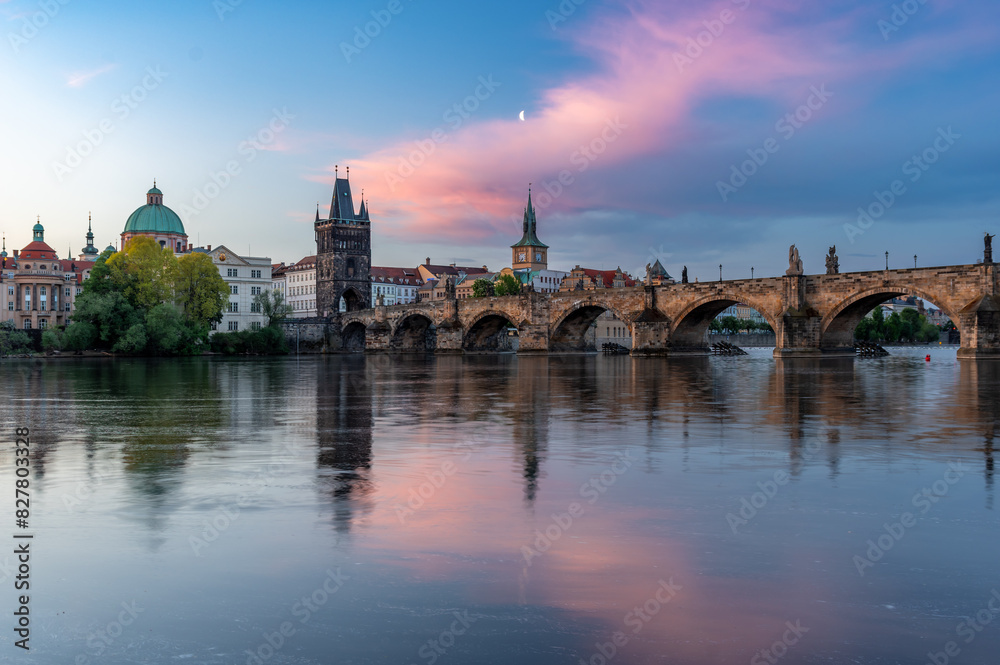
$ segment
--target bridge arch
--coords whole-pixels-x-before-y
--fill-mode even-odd
[[[466,352],[486,352],[502,350],[506,350],[508,342],[506,338],[508,327],[517,327],[516,318],[501,310],[492,308],[480,313],[471,320],[464,330],[462,342],[462,349]]]
[[[392,339],[392,349],[397,351],[414,353],[434,351],[437,346],[437,327],[431,318],[424,312],[414,312],[403,317],[397,322],[393,330]]]
[[[549,351],[596,351],[596,341],[587,338],[587,333],[598,317],[605,312],[609,312],[630,327],[636,316],[627,314],[615,305],[610,304],[599,298],[591,297],[570,306],[556,319],[551,328],[549,344]]]
[[[364,321],[355,319],[344,323],[341,330],[341,344],[344,351],[353,353],[364,352],[366,347],[366,325]]]
[[[944,312],[960,330],[960,334],[964,334],[957,310],[949,300],[931,292],[901,284],[891,284],[864,290],[849,296],[833,307],[822,319],[820,325],[820,347],[825,349],[844,348],[854,348],[854,330],[864,317],[882,303],[893,298],[903,296],[916,296],[933,304]]]
[[[708,332],[711,322],[728,307],[737,304],[745,304],[758,312],[778,335],[780,328],[780,319],[754,298],[739,292],[724,291],[702,297],[688,304],[677,313],[671,326],[670,341],[672,347],[680,349],[688,348],[701,349],[708,347]]]

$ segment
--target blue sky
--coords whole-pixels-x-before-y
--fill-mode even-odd
[[[540,202],[539,235],[551,248],[550,267],[621,267],[634,273],[658,256],[675,277],[686,264],[693,278],[716,279],[720,262],[727,277],[782,273],[790,243],[799,245],[807,272],[822,272],[826,247],[837,244],[843,270],[878,268],[887,249],[894,265],[973,263],[981,254],[983,232],[998,230],[998,9],[988,2],[824,3],[804,8],[786,0],[658,3],[585,1],[480,3],[440,2],[270,3],[252,0],[157,2],[0,2],[0,116],[5,135],[0,160],[0,222],[9,250],[27,244],[36,215],[41,215],[47,241],[61,253],[80,250],[91,210],[99,246],[113,242],[155,177],[169,206],[180,213],[192,241],[292,262],[314,251],[311,223],[317,201],[328,208],[335,164],[350,166],[356,201],[362,187],[371,201],[375,265],[414,265],[424,259],[503,267],[516,240],[528,182],[558,195]],[[901,192],[866,229],[857,224],[859,207],[877,211],[896,180]],[[914,169],[912,158],[926,153],[936,161]],[[733,167],[752,174],[733,180]],[[354,41],[367,28],[374,38]],[[72,151],[89,152],[76,163]]]

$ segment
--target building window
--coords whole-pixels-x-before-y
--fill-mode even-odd
[[[14,309],[14,302],[12,301],[8,301],[8,309],[9,311],[13,311]]]
[[[64,294],[66,298],[68,298],[72,295],[71,294],[70,288],[66,288]]]
[[[218,326],[217,322],[213,321],[210,324],[210,330],[214,331],[218,331]]]
[[[251,312],[254,313],[260,313],[261,311],[261,305],[258,303],[252,303],[251,306]]]
[[[251,295],[258,295],[261,293],[262,287],[257,286],[253,286],[252,288],[251,286]]]
[[[28,330],[32,329],[31,319],[25,319],[24,324],[24,330]]]
[[[227,276],[230,277],[237,277],[237,269],[233,268],[228,268],[227,271]]]
[[[251,323],[251,329],[255,331],[259,331],[261,328],[261,323],[256,321]]]
[[[238,307],[238,302],[230,301],[228,304],[228,312],[233,313],[239,312]]]
[[[228,330],[231,332],[238,331],[239,329],[239,322],[237,321],[229,321],[228,324]]]
[[[47,325],[47,319],[43,318],[39,320],[39,329],[43,329],[42,330],[46,329]]]
[[[67,301],[64,305],[65,311],[67,311],[67,312],[71,310],[71,304],[68,302]]]
[[[262,276],[262,271],[260,270],[252,270],[251,273],[251,277],[255,279],[260,279]]]
[[[238,294],[238,285],[233,284],[235,285],[230,285],[231,294]]]
[[[76,295],[80,295],[82,291],[82,287],[76,287]]]

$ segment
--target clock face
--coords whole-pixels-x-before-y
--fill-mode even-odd
[[[542,256],[540,252],[539,252],[535,254],[535,260],[537,261],[541,261]]]
[[[520,261],[524,261],[526,256],[524,252],[520,252],[519,254],[518,252],[518,260]]]

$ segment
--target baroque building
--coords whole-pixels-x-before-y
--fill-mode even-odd
[[[161,247],[169,247],[177,254],[183,253],[190,250],[188,243],[188,237],[179,216],[172,210],[163,204],[163,192],[156,187],[155,180],[154,185],[147,193],[147,204],[135,210],[128,219],[121,235],[121,247],[124,248],[128,240],[136,236],[150,236],[159,243]]]
[[[5,246],[0,254],[3,268],[0,274],[0,286],[3,290],[3,319],[12,323],[18,328],[28,330],[67,325],[71,313],[75,296],[84,271],[88,272],[94,263],[59,259],[54,249],[44,241],[44,228],[39,221],[32,229],[32,242],[19,251],[15,249],[13,258],[7,256]]]
[[[370,270],[371,262],[371,226],[368,209],[362,197],[360,210],[355,212],[349,180],[349,168],[345,179],[335,176],[334,190],[328,219],[320,219],[318,207],[314,224],[316,245],[315,309],[320,317],[333,317],[340,311],[352,311],[372,307]]]

